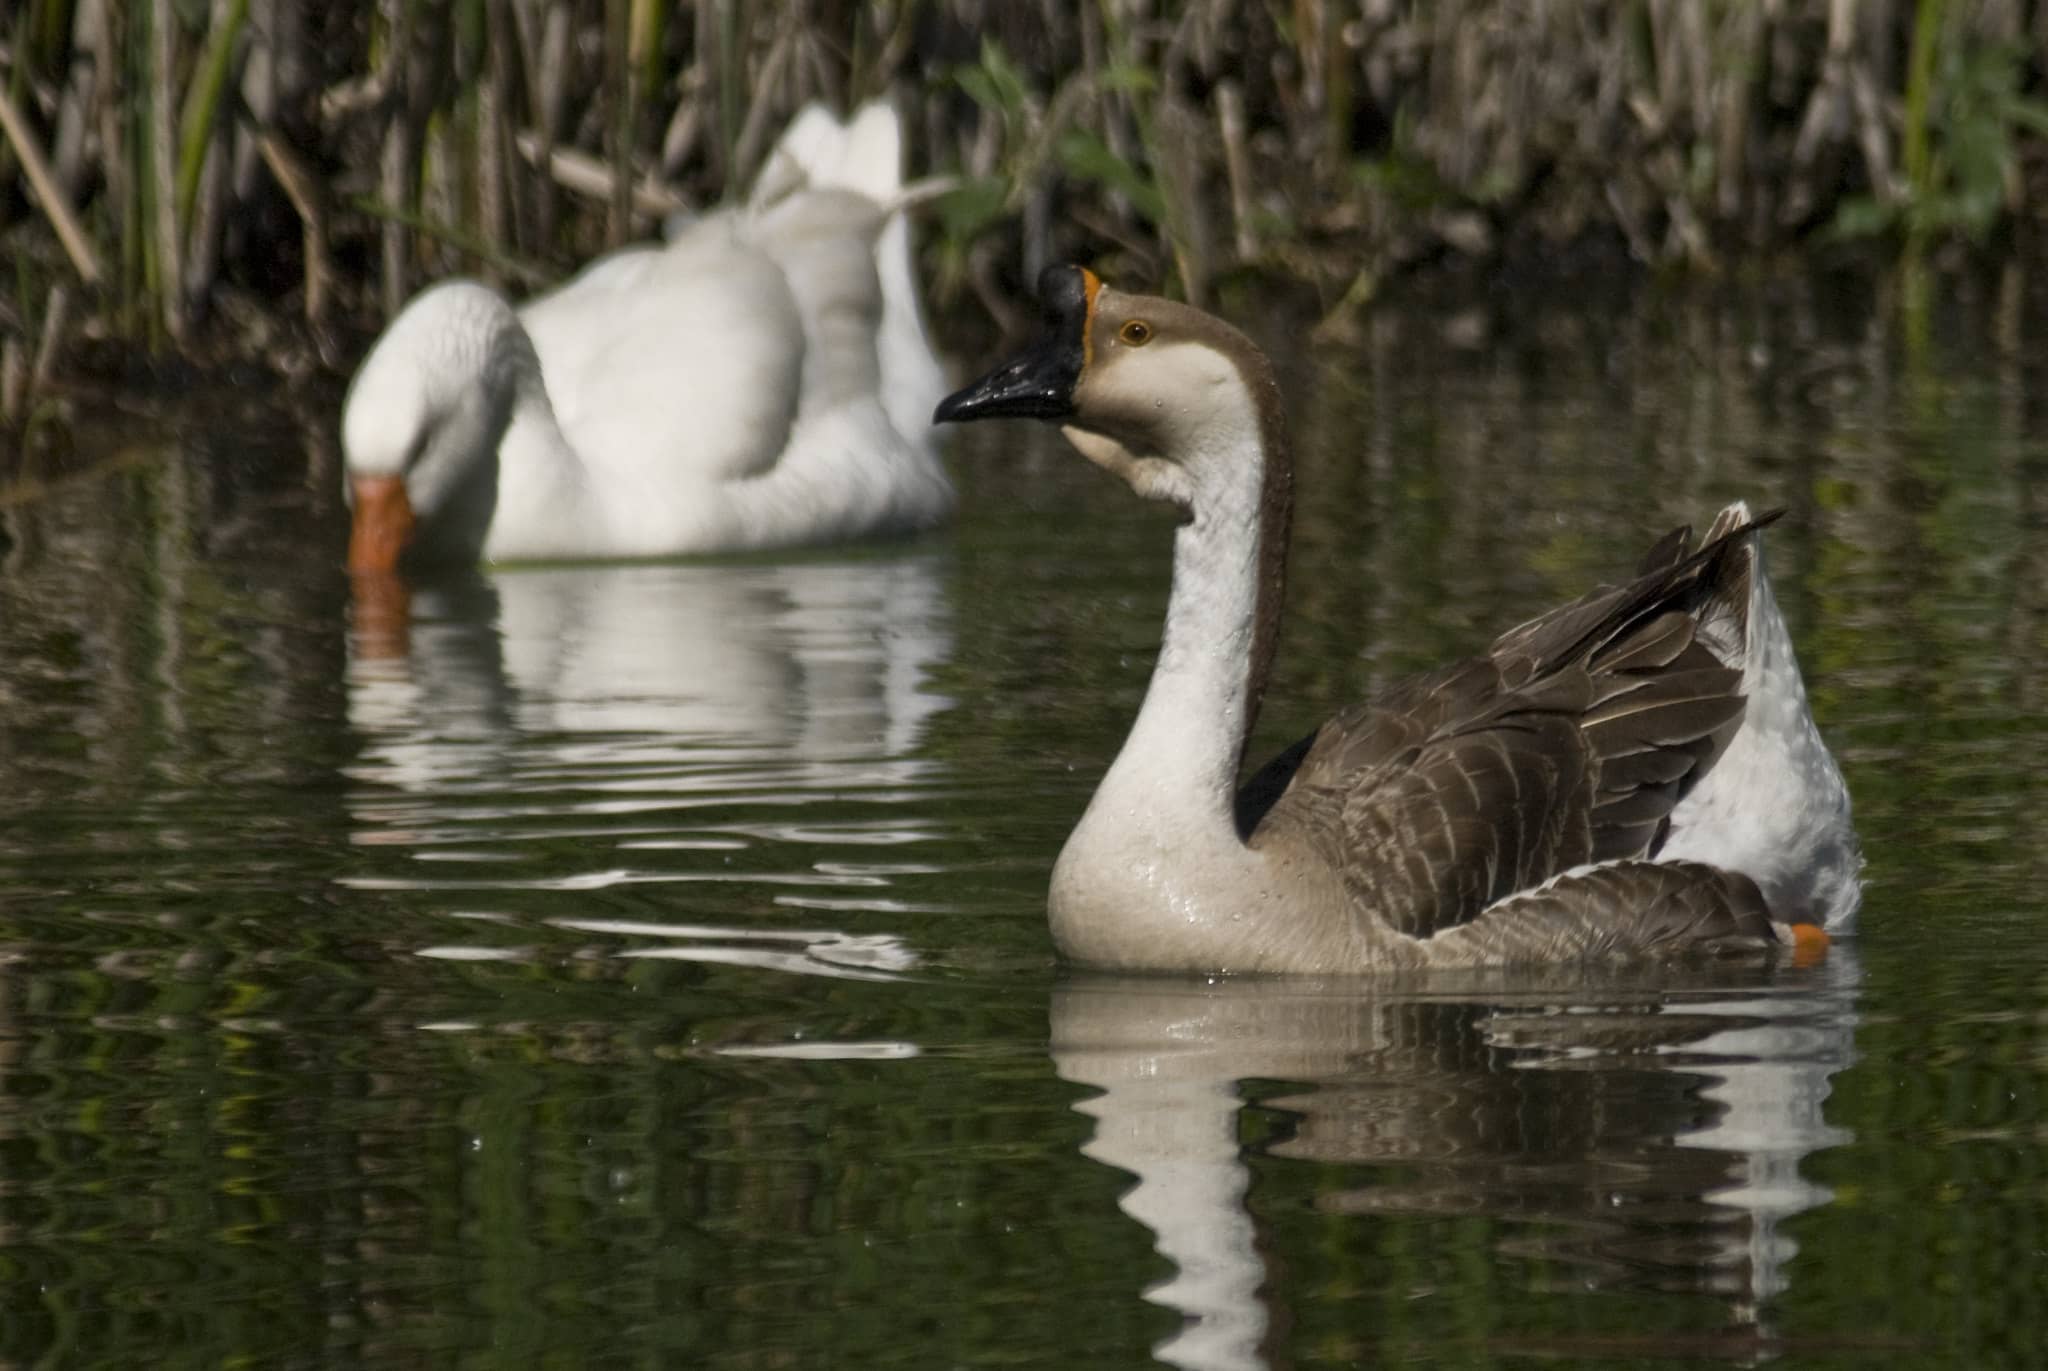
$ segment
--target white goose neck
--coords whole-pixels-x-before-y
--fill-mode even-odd
[[[1135,725],[1056,863],[1048,904],[1055,940],[1068,956],[1103,965],[1157,965],[1162,940],[1185,954],[1191,965],[1238,969],[1259,968],[1258,928],[1241,917],[1272,894],[1267,858],[1240,839],[1235,814],[1238,770],[1260,692],[1280,589],[1275,540],[1284,545],[1285,503],[1268,498],[1266,459],[1273,455],[1253,425],[1238,424],[1214,433],[1206,453],[1177,452],[1192,517],[1176,532],[1172,582],[1162,647]]]
[[[1140,712],[1102,790],[1130,786],[1146,795],[1146,808],[1168,807],[1179,824],[1198,817],[1204,830],[1234,837],[1234,797],[1250,709],[1247,659],[1251,650],[1256,607],[1257,528],[1233,516],[1198,515],[1176,531],[1172,583],[1160,652]]]
[[[496,506],[484,552],[488,560],[536,560],[586,555],[598,513],[592,506],[587,466],[565,437],[551,403],[531,344],[521,329],[516,338],[506,338],[497,382],[510,389],[510,417],[495,455],[497,466]]]
[[[1084,455],[1124,477],[1140,493],[1170,499],[1189,516],[1176,534],[1172,581],[1161,650],[1135,725],[1055,865],[1048,904],[1054,940],[1068,957],[1099,965],[1247,970],[1280,969],[1263,921],[1245,915],[1268,904],[1288,880],[1265,849],[1248,846],[1237,830],[1236,799],[1244,746],[1258,712],[1277,630],[1291,502],[1291,468],[1278,390],[1267,362],[1242,335],[1212,323],[1195,344],[1116,361],[1076,402],[1100,427],[1069,432]],[[1195,331],[1208,316],[1181,316],[1175,325]]]
[[[1120,820],[1161,824],[1160,842],[1237,845],[1235,799],[1244,746],[1258,708],[1280,596],[1276,557],[1284,551],[1286,510],[1269,499],[1269,463],[1280,463],[1283,481],[1287,456],[1275,416],[1264,415],[1249,388],[1235,382],[1213,388],[1197,423],[1184,425],[1174,458],[1190,517],[1176,532],[1170,593],[1161,649],[1136,723],[1091,808],[1112,805]]]

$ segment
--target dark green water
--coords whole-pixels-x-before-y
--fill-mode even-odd
[[[1737,497],[1790,510],[1768,545],[1822,723],[1848,771],[1870,864],[1861,933],[1820,964],[1371,986],[1100,981],[1056,969],[1041,915],[1048,866],[1132,714],[1156,643],[1170,526],[1060,447],[1012,428],[964,432],[960,526],[919,544],[734,563],[511,572],[422,589],[403,642],[350,638],[329,416],[259,427],[240,417],[124,430],[106,467],[6,510],[0,606],[0,1360],[12,1365],[957,1367],[1683,1364],[2038,1366],[2048,1316],[2048,718],[2048,395],[2040,294],[2016,278],[1940,292],[1924,320],[1853,284],[1791,283],[1724,302],[1612,298],[1518,322],[1518,303],[1388,313],[1343,346],[1268,324],[1300,416],[1302,523],[1266,742],[1626,566],[1655,534]]]

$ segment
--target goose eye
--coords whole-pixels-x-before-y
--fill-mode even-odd
[[[1142,346],[1150,340],[1152,333],[1151,327],[1143,320],[1133,319],[1123,324],[1119,331],[1119,337],[1125,343],[1133,347]]]

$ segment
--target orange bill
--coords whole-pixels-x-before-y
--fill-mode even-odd
[[[357,573],[390,573],[397,569],[399,559],[412,537],[416,520],[401,476],[360,476],[352,478],[354,509],[347,569]]]

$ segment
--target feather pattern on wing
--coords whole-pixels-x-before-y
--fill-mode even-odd
[[[1701,863],[1630,860],[1580,867],[1500,902],[1479,919],[1446,931],[1443,941],[1481,942],[1489,959],[1540,961],[1652,955],[1677,951],[1752,952],[1778,944],[1769,908],[1755,882],[1745,875]]]
[[[1389,932],[1424,940],[1467,925],[1526,920],[1539,907],[1553,923],[1562,904],[1634,909],[1633,918],[1689,928],[1709,910],[1762,909],[1761,897],[1738,899],[1729,875],[1704,866],[1652,864],[1674,808],[1741,726],[1744,704],[1740,664],[1704,639],[1702,624],[1739,626],[1751,569],[1750,536],[1768,517],[1750,522],[1725,521],[1695,550],[1688,529],[1664,537],[1643,560],[1641,575],[1621,586],[1605,587],[1501,635],[1485,655],[1421,676],[1337,717],[1253,778],[1240,798],[1240,821],[1255,848],[1283,829],[1339,871],[1357,917],[1382,921]],[[1560,879],[1584,867],[1605,875]],[[1629,945],[1664,940],[1630,935]]]

